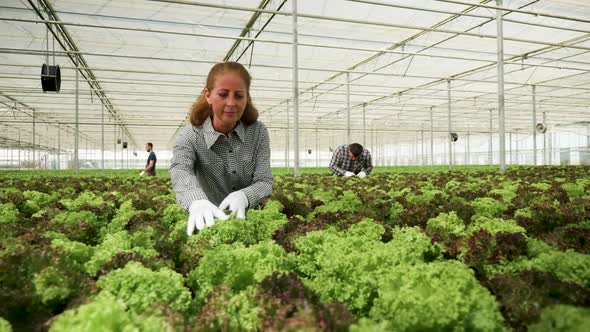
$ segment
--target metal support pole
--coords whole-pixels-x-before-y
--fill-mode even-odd
[[[424,166],[425,164],[425,153],[424,148],[425,150],[424,143],[424,130],[422,126],[421,133],[421,165]]]
[[[450,171],[452,170],[453,160],[453,155],[452,144],[451,133],[452,129],[451,124],[451,81],[447,79],[447,86],[448,108],[448,170]]]
[[[512,147],[512,132],[509,132],[509,164],[513,164]]]
[[[547,163],[547,147],[546,140],[547,142],[546,133],[547,132],[543,133],[543,165],[546,165]],[[544,110],[542,113],[543,124],[546,126],[546,113]]]
[[[39,135],[38,138],[37,145],[39,146],[38,153],[38,159],[37,159],[39,163],[39,169],[43,169],[42,165],[41,148],[41,135]]]
[[[35,113],[35,109],[32,109],[32,121],[33,119],[32,126],[32,139],[33,147],[32,145],[33,163],[33,170],[35,167],[35,152],[36,140],[35,142],[36,136],[36,130]]]
[[[290,124],[290,115],[289,108],[290,100],[286,101],[287,106],[286,110],[287,114],[287,120],[286,141],[285,160],[285,164],[287,168],[287,173],[290,173],[290,135],[291,131]]]
[[[492,122],[493,124],[492,117],[493,117],[492,113],[492,109],[490,109],[489,112],[489,149],[488,164],[491,165],[493,164],[493,131]]]
[[[104,104],[102,104],[101,107],[101,169],[103,170],[105,169],[104,158]]]
[[[21,142],[20,131],[18,134],[18,170],[20,170],[21,166]]]
[[[430,110],[430,162],[431,166],[434,166],[434,146],[433,127],[433,108],[431,105]]]
[[[113,169],[116,169],[117,167],[117,146],[117,128],[116,121],[113,127],[114,131],[114,141],[113,160]]]
[[[415,134],[414,137],[412,139],[412,164],[415,165],[417,164],[417,138]]]
[[[469,136],[471,136],[470,132],[469,134],[469,129],[467,129],[467,165],[471,165],[471,150],[470,152],[471,147],[469,145]]]
[[[363,103],[363,146],[366,147],[366,128],[365,123],[366,125],[366,103]]]
[[[380,159],[381,153],[381,142],[379,133],[377,131],[376,136],[376,154],[377,166],[380,166],[381,164],[381,157]]]
[[[532,117],[532,121],[533,143],[533,165],[537,165],[537,155],[536,124],[536,89],[535,85],[532,85],[532,110],[533,108]]]
[[[374,138],[374,121],[372,121],[371,124],[371,153],[374,154],[376,153]]]
[[[448,152],[448,144],[445,144],[447,143],[443,141],[441,144],[443,152],[443,165],[444,163],[448,164],[449,161],[448,160],[449,153]]]
[[[319,167],[319,145],[318,134],[318,130],[316,127],[315,132],[315,138],[316,148],[315,146],[316,154],[316,167]]]
[[[347,112],[347,123],[346,144],[348,144],[352,143],[351,140],[350,116],[351,111],[350,106],[350,75],[347,71],[346,76],[346,82],[347,80],[346,89],[347,87],[346,92]]]
[[[515,157],[516,163],[518,166],[519,162],[519,147],[518,134],[516,135],[515,146]]]
[[[551,165],[553,164],[553,145],[554,133],[550,133],[547,140],[548,142],[548,164]]]
[[[61,169],[61,130],[60,123],[58,123],[58,143],[57,160],[57,164],[58,164],[57,168],[58,170]]]
[[[74,160],[74,169],[76,174],[79,174],[79,72],[76,68],[75,73],[75,137]],[[76,58],[74,61],[74,65],[77,67],[78,62]]]
[[[499,160],[500,168],[499,166],[500,173],[504,173],[506,169],[505,150],[505,128],[504,124],[505,120],[504,115],[505,111],[504,106],[505,101],[504,90],[504,66],[503,33],[502,11],[497,8],[496,22],[497,20],[497,51],[498,89],[498,102],[499,124]],[[497,6],[502,7],[503,0],[496,0]]]
[[[298,100],[298,46],[297,7],[297,0],[292,0],[292,12],[293,34],[293,94],[294,124],[295,152],[294,159],[294,176],[299,176],[299,137]]]
[[[125,137],[125,133],[123,130],[123,128],[119,128],[120,131],[121,129],[121,169],[125,169],[125,149],[123,149],[123,143],[127,138]]]

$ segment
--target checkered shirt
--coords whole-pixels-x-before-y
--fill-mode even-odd
[[[250,207],[257,207],[263,198],[271,195],[273,181],[270,164],[270,148],[268,131],[264,124],[258,121],[247,127],[240,122],[236,128],[226,136],[214,130],[210,117],[199,127],[189,125],[179,131],[170,167],[170,175],[178,203],[187,211],[193,201],[207,199],[217,206],[231,192],[239,190],[245,193]]]
[[[363,170],[368,176],[372,170],[372,162],[370,153],[367,149],[363,149],[362,153],[358,156],[357,160],[352,161],[349,157],[349,145],[342,145],[337,147],[333,154],[329,167],[332,172],[336,175],[343,176],[347,170],[356,174]]]

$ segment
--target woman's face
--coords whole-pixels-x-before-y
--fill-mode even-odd
[[[208,103],[211,105],[213,113],[213,124],[216,129],[233,129],[243,114],[247,103],[247,97],[248,93],[246,85],[242,78],[236,72],[227,72],[217,77],[212,90],[205,89],[205,95]]]

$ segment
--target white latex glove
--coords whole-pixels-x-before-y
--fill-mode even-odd
[[[142,176],[146,175],[145,174],[145,171],[141,171],[139,175]]]
[[[356,175],[352,172],[348,171],[347,170],[344,174],[345,177],[350,177]]]
[[[235,214],[237,218],[244,219],[245,217],[245,212],[248,205],[248,201],[247,197],[244,192],[240,191],[234,191],[227,196],[221,203],[218,208],[223,211],[223,210],[228,209],[234,214]]]
[[[367,174],[363,171],[360,172],[356,175],[360,178],[363,178],[367,176]]]
[[[229,218],[225,213],[212,203],[206,199],[202,199],[193,202],[189,208],[189,217],[187,225],[187,235],[189,236],[193,234],[195,228],[201,230],[206,227],[210,227],[214,225],[214,218],[221,220],[225,220]]]

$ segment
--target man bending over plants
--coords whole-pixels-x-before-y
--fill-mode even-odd
[[[371,173],[372,167],[371,153],[361,145],[357,143],[354,143],[349,145],[340,145],[335,151],[332,157],[329,167],[333,174],[339,176],[344,176],[348,177],[352,176],[356,176],[363,178]]]

